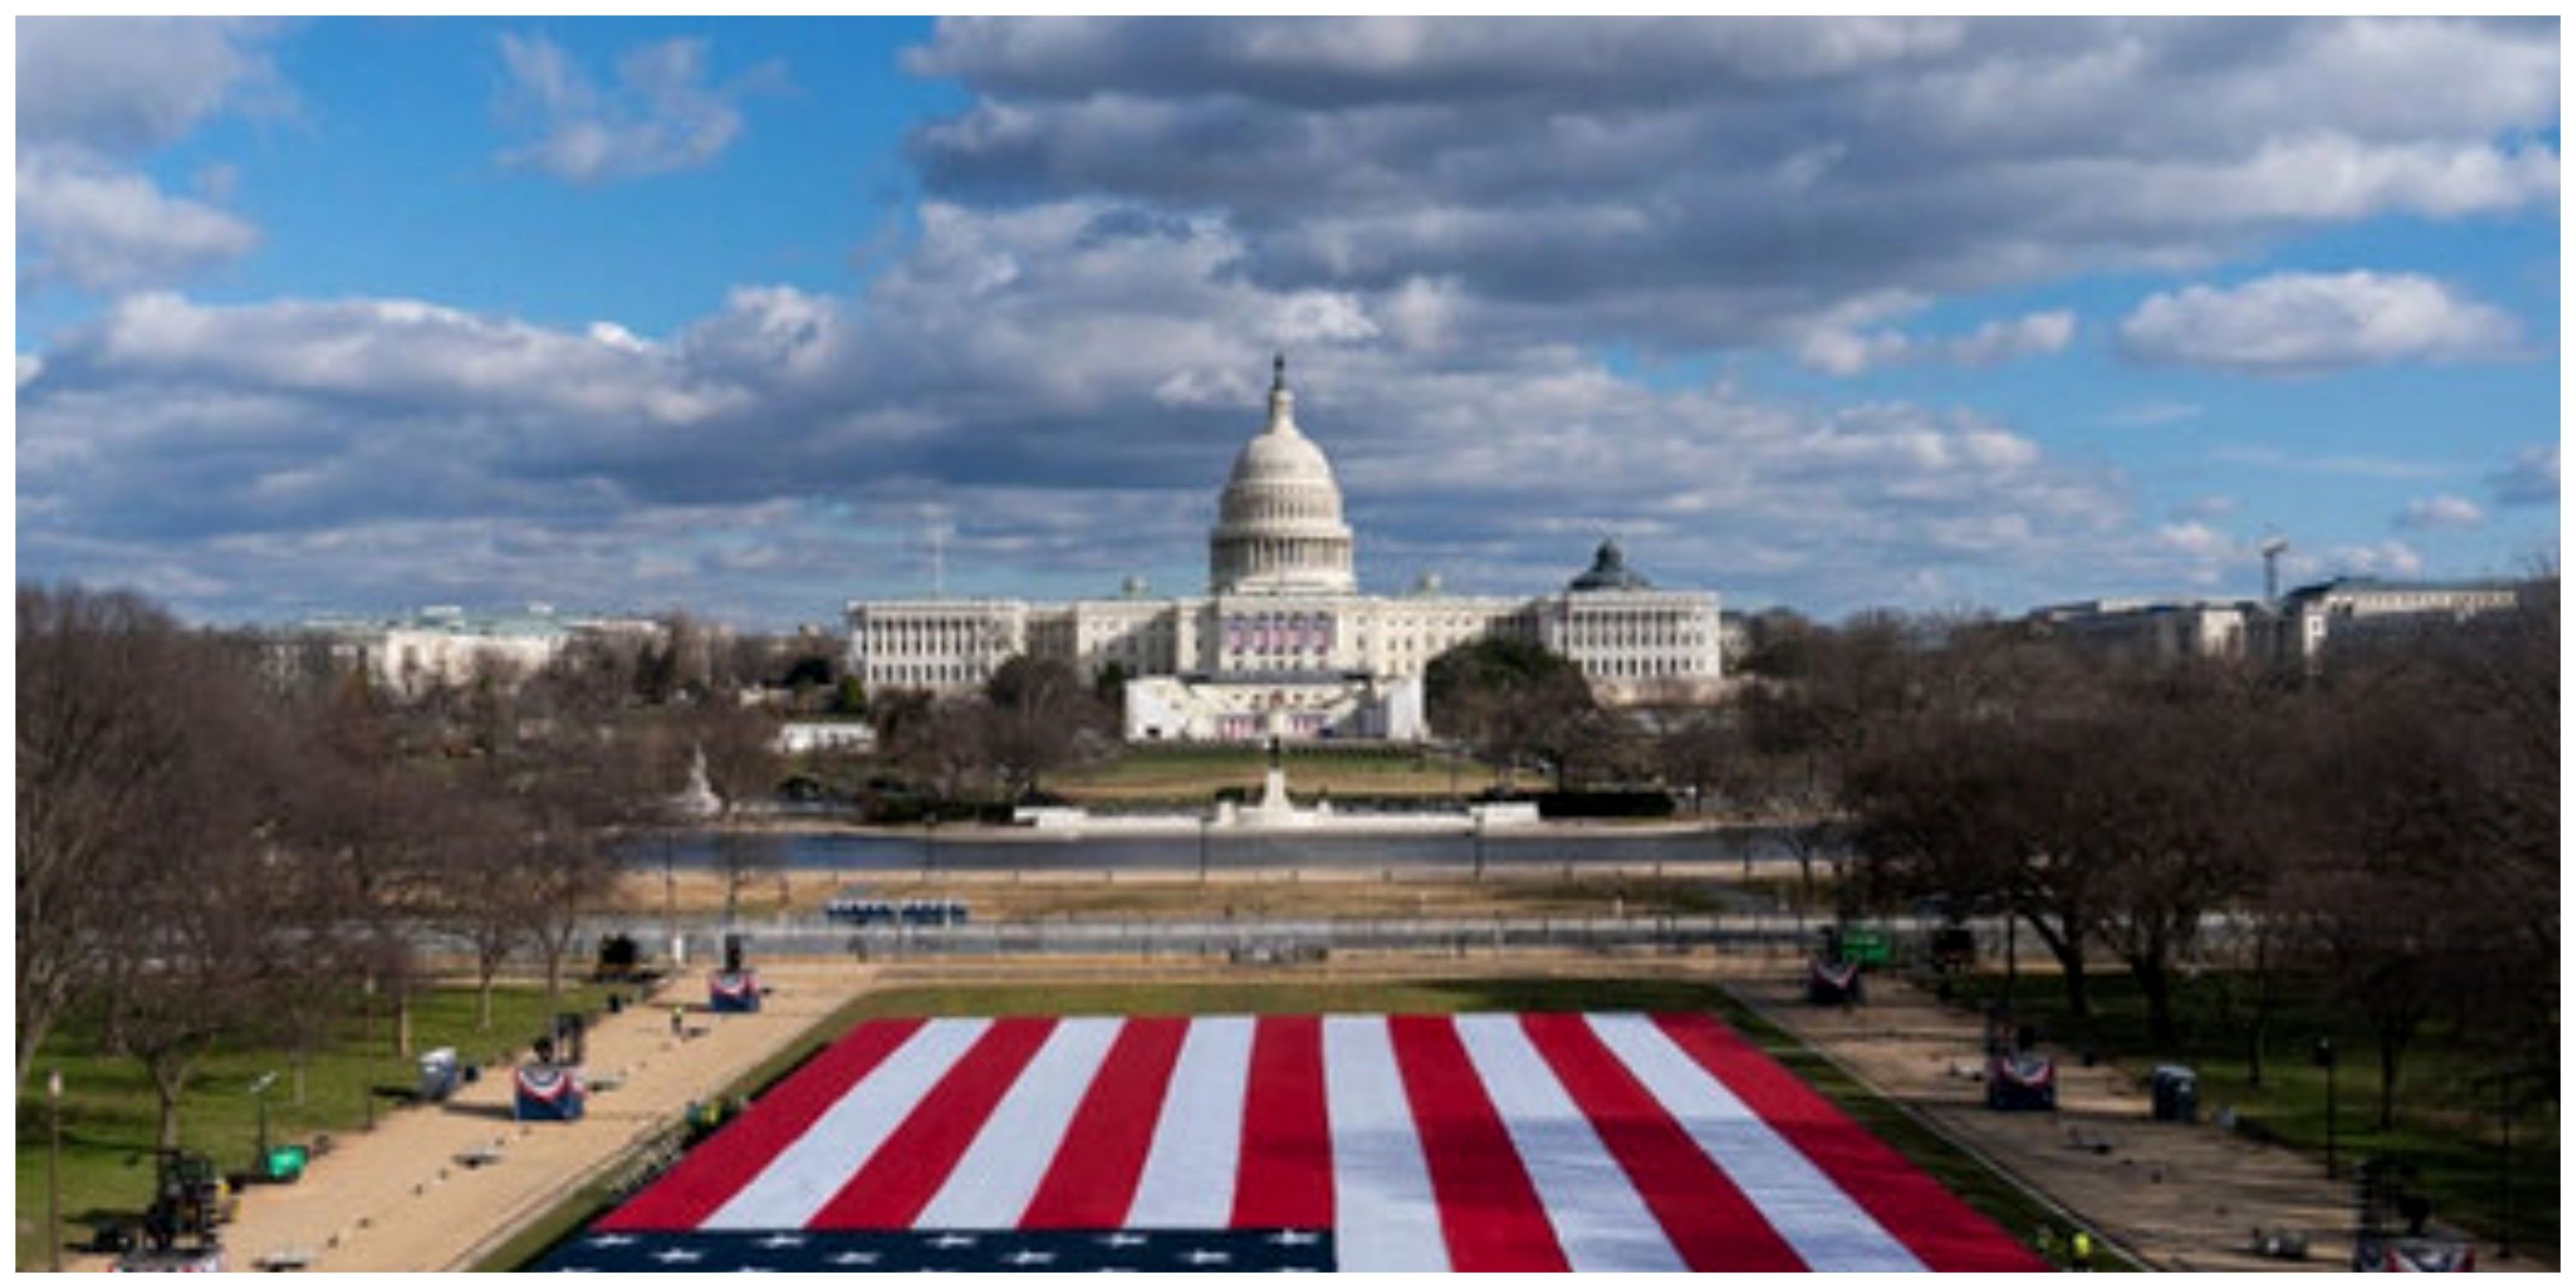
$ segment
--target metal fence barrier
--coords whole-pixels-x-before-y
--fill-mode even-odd
[[[844,956],[874,961],[948,957],[1097,956],[1212,958],[1256,962],[1313,960],[1342,952],[1403,951],[1454,954],[1528,950],[1682,952],[1717,947],[1795,952],[1813,943],[1813,924],[1786,917],[1653,914],[1629,916],[1271,919],[1090,919],[947,924],[839,924],[813,919],[742,926],[756,954],[768,956]],[[646,943],[660,939],[658,923],[640,921],[599,926],[599,934],[627,933]],[[684,933],[690,960],[701,960],[721,935],[694,927]]]

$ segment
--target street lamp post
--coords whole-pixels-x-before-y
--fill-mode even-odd
[[[2513,1114],[2512,1075],[2508,1073],[2499,1079],[2499,1115],[2500,1137],[2499,1160],[2499,1257],[2504,1260],[2513,1258],[2513,1198],[2511,1158]]]
[[[676,839],[673,831],[665,830],[663,834],[664,882],[664,903],[663,912],[665,949],[672,953],[674,968],[679,964],[679,939],[676,923],[675,853]]]
[[[59,1069],[49,1071],[46,1082],[49,1123],[49,1141],[47,1167],[47,1211],[48,1269],[56,1274],[63,1271],[59,1166],[61,1146],[61,1105],[63,1082]]]
[[[256,1153],[252,1174],[263,1178],[269,1175],[269,1159],[270,1143],[268,1109],[266,1095],[279,1076],[273,1071],[260,1074],[250,1085],[249,1092],[254,1101],[256,1112]]]
[[[2017,905],[2008,897],[2003,908],[2006,922],[2006,970],[2002,998],[2007,1014],[2010,1014],[2017,977]]]
[[[1486,817],[1481,811],[1472,815],[1473,857],[1473,879],[1478,882],[1482,882],[1485,866],[1485,829]]]
[[[2321,1037],[2316,1040],[2313,1058],[2325,1071],[2325,1141],[2327,1174],[2331,1180],[2337,1173],[2336,1134],[2336,1055],[2331,1037]]]

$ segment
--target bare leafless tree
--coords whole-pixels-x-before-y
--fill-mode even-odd
[[[221,1039],[274,1034],[288,997],[301,993],[333,957],[331,910],[316,897],[322,884],[302,851],[284,842],[288,773],[286,732],[238,656],[191,637],[178,644],[177,686],[157,696],[183,719],[171,754],[139,807],[152,824],[138,848],[142,860],[117,874],[118,922],[105,936],[98,990],[107,1045],[143,1065],[159,1099],[161,1144],[176,1145],[180,1102],[199,1062]]]
[[[1039,792],[1044,775],[1073,762],[1111,726],[1110,710],[1069,664],[1057,659],[1020,655],[1005,662],[984,686],[987,732],[982,745],[995,774],[1014,795],[1025,796]]]
[[[17,1076],[23,1082],[35,1052],[62,1014],[100,977],[104,955],[128,920],[127,885],[152,862],[163,827],[157,802],[185,748],[185,714],[171,700],[186,676],[187,656],[181,629],[167,614],[130,593],[20,585],[17,604],[17,834],[15,994]]]

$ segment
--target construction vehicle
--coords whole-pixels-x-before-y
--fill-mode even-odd
[[[116,1268],[123,1271],[215,1270],[222,1269],[222,1246],[217,1227],[234,1219],[238,1200],[219,1174],[213,1159],[202,1152],[178,1148],[155,1149],[155,1192],[139,1226],[140,1243],[119,1257]]]

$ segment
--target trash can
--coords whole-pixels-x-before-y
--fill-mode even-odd
[[[422,1101],[443,1102],[453,1094],[459,1084],[459,1063],[456,1050],[452,1047],[433,1049],[419,1058],[418,1096]]]
[[[2196,1121],[2198,1106],[2196,1073],[2188,1067],[2167,1065],[2156,1068],[2151,1075],[2151,1090],[2154,1119],[2158,1121],[2187,1122]]]

